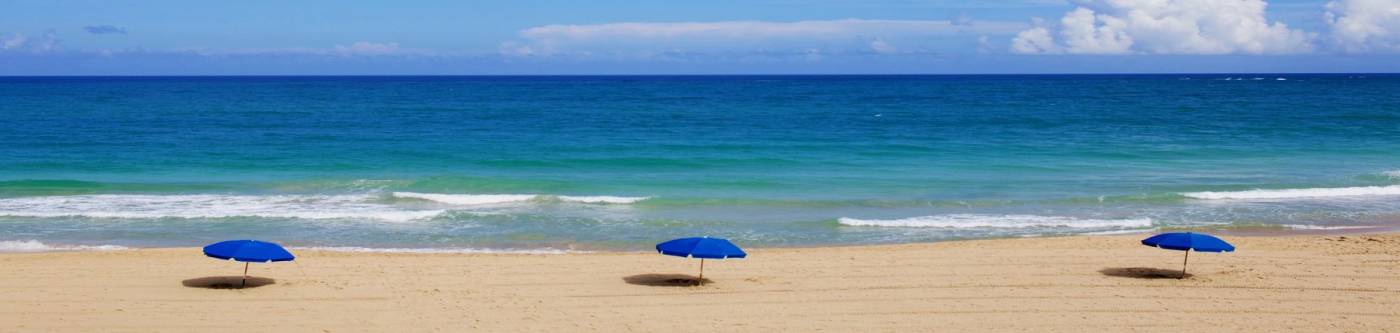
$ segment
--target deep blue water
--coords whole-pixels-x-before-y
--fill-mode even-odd
[[[262,238],[292,245],[456,249],[642,249],[659,240],[692,235],[724,236],[754,246],[853,244],[1181,228],[1327,228],[1400,225],[1400,74],[1234,75],[914,76],[383,77],[0,77],[0,245],[21,248],[48,245],[190,246],[227,238]]]

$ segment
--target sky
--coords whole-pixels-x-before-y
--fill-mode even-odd
[[[945,0],[561,1],[539,0],[497,1],[404,0],[400,1],[144,0],[6,0],[0,4],[0,75],[569,75],[592,74],[979,74],[1296,72],[1400,72],[1400,0]]]

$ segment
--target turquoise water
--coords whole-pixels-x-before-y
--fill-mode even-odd
[[[0,239],[0,249],[22,250],[90,246],[192,246],[229,238],[259,238],[296,246],[452,250],[587,250],[644,249],[662,239],[699,235],[727,237],[748,246],[891,243],[970,238],[1123,232],[1182,227],[1219,228],[1258,226],[1298,229],[1400,226],[1400,75],[1235,75],[1023,76],[417,77],[270,77],[0,78]]]

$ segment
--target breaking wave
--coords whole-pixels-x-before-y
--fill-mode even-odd
[[[37,240],[25,240],[23,241],[15,240],[9,241],[0,241],[0,253],[31,252],[79,251],[105,251],[124,250],[128,248],[114,245],[98,245],[94,246],[80,245],[52,245],[46,244]]]
[[[404,192],[392,192],[393,196],[399,198],[411,198],[455,205],[487,205],[526,202],[537,202],[556,201],[572,203],[597,204],[631,204],[649,199],[650,197],[597,196],[562,196],[527,194],[447,194]]]
[[[1370,229],[1383,228],[1380,226],[1339,226],[1317,225],[1288,224],[1287,224],[1281,226],[1295,230],[1347,230]]]
[[[859,219],[842,217],[838,221],[841,225],[871,227],[939,228],[956,229],[993,228],[1002,229],[1025,228],[1048,228],[1055,227],[1079,229],[1144,229],[1153,227],[1152,219],[1146,218],[1124,219],[1084,219],[1068,217],[1031,215],[993,215],[971,214],[949,214],[896,219]]]
[[[0,216],[17,217],[72,217],[138,219],[183,218],[188,219],[246,217],[307,219],[325,219],[376,220],[398,222],[430,219],[451,211],[449,207],[441,207],[396,203],[381,194],[302,195],[239,195],[217,194],[162,195],[142,194],[94,194],[90,195],[72,195],[0,198]],[[648,199],[647,197],[520,195],[436,194],[405,192],[393,192],[392,197],[425,200],[440,204],[470,206],[516,203],[539,203],[558,202],[588,204],[629,204]]]
[[[1274,189],[1262,189],[1238,191],[1198,192],[1181,193],[1186,197],[1195,199],[1212,200],[1255,200],[1278,199],[1297,199],[1364,196],[1383,196],[1400,195],[1400,184],[1390,186],[1378,186],[1331,188]]]
[[[55,217],[76,216],[98,218],[207,218],[252,217],[312,219],[368,219],[390,221],[409,221],[429,218],[442,214],[445,210],[423,210],[407,209],[376,202],[374,195],[220,195],[208,194],[186,195],[85,195],[30,197],[0,199],[0,216],[25,217]]]

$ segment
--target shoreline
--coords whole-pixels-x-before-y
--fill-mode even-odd
[[[1072,234],[1029,235],[976,238],[957,238],[927,241],[879,243],[854,243],[751,246],[739,245],[746,249],[770,250],[775,249],[815,249],[861,247],[873,247],[954,242],[1075,237],[1101,237],[1144,236],[1158,233],[1186,231],[1208,233],[1224,237],[1276,237],[1309,236],[1365,235],[1400,233],[1400,226],[1384,225],[1360,226],[1348,226],[1336,228],[1295,228],[1285,225],[1250,225],[1225,228],[1172,228],[1148,230],[1132,230],[1108,232],[1092,232]],[[448,254],[497,254],[552,255],[603,253],[652,253],[650,250],[595,249],[551,248],[427,247],[315,246],[284,245],[293,252],[306,251],[356,253]],[[102,244],[63,244],[47,249],[29,249],[9,251],[0,249],[0,256],[11,254],[93,252],[127,251],[132,250],[160,250],[199,249],[195,246],[148,247]],[[35,242],[34,246],[55,246],[37,239],[13,239],[0,242],[27,243]]]
[[[252,265],[250,289],[212,289],[236,282],[243,265],[203,257],[197,248],[138,249],[115,251],[20,253],[1,254],[0,331],[243,331],[254,329],[285,331],[517,331],[798,330],[876,331],[954,329],[1005,331],[1147,330],[1180,329],[1296,331],[1383,330],[1400,326],[1400,233],[1227,237],[1240,248],[1236,253],[1191,255],[1188,279],[1177,279],[1182,253],[1141,246],[1136,235],[1040,237],[861,246],[751,249],[749,259],[706,261],[704,286],[686,284],[696,273],[698,261],[643,252],[601,252],[555,255],[492,253],[389,253],[298,251],[295,262]]]

